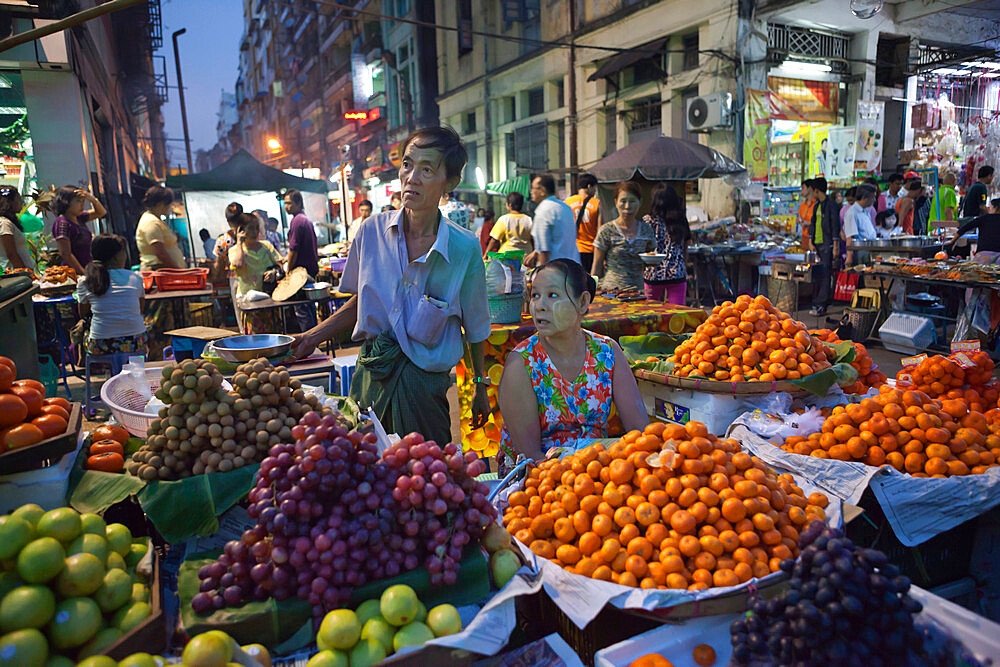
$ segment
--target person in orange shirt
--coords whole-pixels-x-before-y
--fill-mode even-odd
[[[816,205],[816,201],[813,196],[813,179],[808,179],[802,182],[801,198],[797,213],[798,217],[798,223],[802,236],[804,248],[810,249],[808,231],[812,226]]]
[[[577,230],[577,247],[580,253],[581,265],[589,274],[592,269],[595,237],[602,222],[599,202],[597,196],[597,180],[592,174],[584,173],[577,178],[577,194],[573,195],[566,199],[565,203],[572,208]]]

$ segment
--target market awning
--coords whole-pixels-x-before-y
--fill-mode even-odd
[[[593,81],[610,76],[642,60],[654,58],[661,54],[669,38],[661,38],[624,52],[610,58],[593,73],[588,77],[587,81]]]
[[[189,191],[276,191],[291,188],[306,192],[326,193],[329,185],[323,180],[309,179],[291,175],[262,163],[257,160],[244,149],[240,150],[219,166],[209,171],[194,174],[168,177],[167,182],[168,186]]]
[[[487,184],[487,190],[493,192],[500,194],[505,195],[515,192],[522,194],[526,199],[529,197],[530,181],[530,176],[525,174],[513,178]]]
[[[601,182],[614,182],[631,179],[638,174],[649,180],[692,180],[700,178],[714,178],[729,174],[745,172],[745,167],[734,160],[711,148],[689,140],[661,136],[632,143],[612,153],[588,169]]]

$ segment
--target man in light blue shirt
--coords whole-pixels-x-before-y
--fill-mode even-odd
[[[535,251],[525,258],[525,265],[530,266],[541,266],[552,260],[564,258],[580,262],[580,256],[576,241],[576,223],[572,208],[555,197],[555,182],[550,174],[540,174],[533,179],[530,188],[531,199],[537,204],[533,217],[532,229]]]

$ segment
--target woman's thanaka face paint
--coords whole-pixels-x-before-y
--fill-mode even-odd
[[[580,326],[582,310],[578,299],[574,299],[567,293],[565,277],[560,271],[551,269],[539,272],[532,283],[529,308],[536,329],[543,335],[550,335]]]

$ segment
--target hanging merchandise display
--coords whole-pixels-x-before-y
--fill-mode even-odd
[[[996,115],[990,117],[979,117],[970,121],[964,130],[962,137],[964,144],[964,157],[960,182],[965,188],[975,182],[975,176],[979,168],[985,165],[995,165],[1000,164],[1000,116]]]
[[[912,169],[938,168],[940,172],[957,171],[960,167],[959,159],[964,150],[961,132],[956,121],[956,106],[950,102],[945,94],[941,94],[937,99],[924,99],[913,107],[910,125],[914,132],[914,148],[899,151],[900,162],[908,164]]]
[[[858,112],[857,133],[855,147],[854,166],[855,170],[880,171],[884,142],[884,102],[878,102],[858,101]]]

